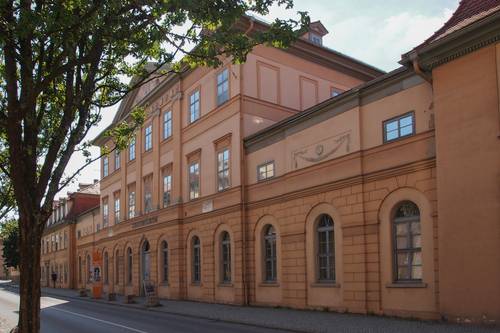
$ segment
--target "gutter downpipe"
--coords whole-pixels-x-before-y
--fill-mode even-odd
[[[247,198],[246,193],[247,189],[246,178],[246,150],[244,145],[242,132],[244,127],[243,106],[242,100],[244,83],[243,76],[243,63],[240,66],[240,100],[239,104],[240,110],[239,109],[240,117],[240,155],[241,153],[240,161],[241,165],[240,170],[241,183],[242,185],[241,192],[242,214],[241,212],[242,234],[242,279],[244,298],[244,305],[249,305],[249,297],[248,286],[246,277],[247,271],[247,259],[246,261],[247,241],[246,223],[247,211],[246,202]],[[249,28],[245,31],[245,35],[247,35],[253,30],[255,21],[253,17],[249,17],[250,23]]]

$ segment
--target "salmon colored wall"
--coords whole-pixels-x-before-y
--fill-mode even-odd
[[[451,317],[480,319],[483,315],[489,319],[500,320],[500,266],[497,261],[500,250],[500,162],[498,73],[499,48],[497,44],[482,49],[441,66],[433,71],[435,100],[439,214],[440,224],[439,230],[440,282],[440,308],[447,317]]]
[[[243,68],[244,83],[242,93],[247,96],[259,99],[296,110],[303,110],[313,105],[313,101],[320,102],[331,97],[331,89],[334,88],[341,91],[345,91],[362,83],[360,80],[298,57],[277,49],[258,46],[248,56]]]
[[[413,87],[362,106],[361,109],[361,118],[362,134],[361,143],[362,149],[369,149],[383,144],[383,122],[396,116],[402,115],[411,111],[415,112],[415,125],[416,133],[421,133],[429,130],[433,128],[432,120],[434,111],[433,106],[432,86],[426,82]]]

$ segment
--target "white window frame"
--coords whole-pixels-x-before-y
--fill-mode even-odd
[[[144,133],[145,142],[144,144],[144,148],[146,152],[152,150],[153,146],[152,139],[152,124],[151,124],[147,126],[146,127]]]
[[[217,88],[216,86],[217,92],[217,105],[219,106],[223,104],[229,100],[229,71],[227,67],[217,74]]]
[[[217,188],[219,192],[225,190],[231,186],[230,177],[231,177],[230,170],[230,149],[227,147],[217,152]]]
[[[199,198],[200,196],[200,164],[199,160],[194,162],[190,163],[188,167],[189,195],[189,199],[192,200]],[[196,178],[195,183],[192,178],[196,175]]]
[[[200,89],[195,89],[197,90],[193,91],[189,97],[189,118],[188,120],[190,124],[195,122],[196,121],[200,118]]]
[[[257,166],[257,180],[260,181],[264,181],[275,177],[276,172],[275,163],[274,161],[268,161]],[[265,168],[264,172],[264,176],[261,172],[261,168]],[[272,165],[272,168],[268,168],[271,167]]]
[[[166,139],[171,137],[172,135],[172,111],[168,111],[164,113],[163,120],[163,139]]]

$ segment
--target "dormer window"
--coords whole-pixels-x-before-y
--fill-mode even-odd
[[[323,37],[329,33],[328,31],[320,21],[314,21],[316,22],[311,22],[308,31],[303,34],[302,38],[307,40],[313,44],[320,46],[324,45],[323,44]]]
[[[309,35],[309,39],[313,44],[320,45],[321,47],[322,43],[322,36],[319,35],[312,32],[310,32]]]

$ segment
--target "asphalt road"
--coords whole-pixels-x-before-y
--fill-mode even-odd
[[[69,299],[49,297],[42,297],[41,304],[41,333],[94,333],[103,332],[107,333],[124,332],[149,333],[159,332],[166,333],[172,332],[183,333],[222,333],[226,332],[239,333],[283,333],[288,331],[267,329],[218,321],[194,318],[170,314],[166,314],[97,303]],[[0,289],[0,332],[8,332],[17,322],[19,298],[16,293]]]

